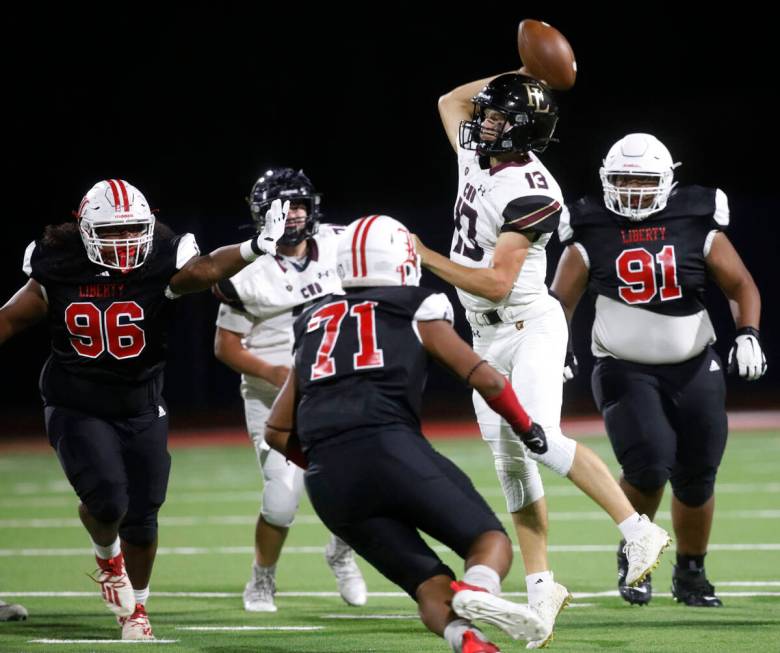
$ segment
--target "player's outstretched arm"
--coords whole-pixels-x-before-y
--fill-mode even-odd
[[[475,353],[446,320],[434,320],[416,323],[423,345],[429,354],[479,392],[493,410],[506,419],[515,432],[532,452],[541,454],[547,452],[547,444],[544,432],[540,426],[532,421],[519,402],[513,389],[504,377]]]
[[[215,357],[223,363],[238,373],[260,378],[265,380],[277,387],[281,388],[289,374],[289,368],[284,365],[274,365],[255,355],[246,348],[243,343],[243,334],[228,330],[218,326],[215,333],[214,348]]]
[[[441,96],[438,101],[438,109],[448,140],[453,148],[457,153],[459,142],[459,130],[461,122],[472,118],[473,108],[472,98],[476,95],[491,81],[502,73],[491,76],[461,85]],[[523,72],[522,68],[521,71],[508,71],[511,72]]]
[[[308,463],[301,449],[299,440],[295,431],[295,417],[299,398],[297,386],[297,379],[294,366],[292,367],[282,388],[274,402],[266,422],[265,435],[265,441],[270,447],[283,454],[289,460],[300,467],[305,469]]]
[[[253,238],[240,244],[231,245],[219,248],[206,255],[193,257],[170,279],[169,288],[174,294],[181,295],[206,290],[219,281],[231,277],[260,256],[267,253],[272,255],[276,253],[276,241],[283,235],[286,218],[289,207],[289,202],[282,203],[275,199],[266,215],[265,224],[262,231]]]
[[[437,276],[460,289],[495,302],[499,301],[509,293],[523,265],[531,243],[525,235],[515,232],[505,232],[499,236],[493,258],[492,265],[487,268],[471,268],[452,261],[448,258],[428,248],[414,235],[416,250],[421,259],[421,265]]]
[[[4,306],[0,307],[0,344],[11,338],[11,337],[44,319],[48,312],[48,304],[39,283],[33,279],[29,279],[26,284],[13,295]]]

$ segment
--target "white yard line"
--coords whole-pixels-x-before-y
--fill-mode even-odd
[[[183,626],[174,628],[175,630],[182,631],[214,632],[231,631],[319,631],[325,628],[322,626]]]
[[[255,515],[224,515],[220,516],[188,516],[160,517],[160,525],[165,528],[210,525],[229,525],[254,526],[257,519]],[[0,519],[0,529],[33,529],[84,528],[79,518],[32,518],[30,519]],[[780,519],[780,510],[763,509],[759,510],[721,510],[717,514],[719,520],[729,519],[770,520]],[[609,517],[604,511],[564,512],[553,512],[548,513],[551,521],[608,521]],[[309,525],[322,523],[316,515],[298,515],[295,520],[296,525],[304,524]],[[670,521],[671,513],[662,511],[657,514],[658,519]],[[504,519],[509,520],[511,515],[501,514]]]
[[[119,644],[143,645],[164,644],[176,643],[180,640],[161,639],[145,640],[126,640],[104,639],[35,639],[33,640],[28,640],[28,643],[49,644]]]
[[[12,549],[0,549],[0,557],[54,557],[89,556],[94,553],[90,548],[26,548]],[[159,547],[157,555],[246,555],[254,552],[253,547],[241,546],[234,547]],[[548,551],[558,553],[599,553],[606,552],[615,553],[617,544],[577,545],[549,545]],[[709,551],[780,551],[780,543],[742,543],[738,544],[713,544],[709,545]],[[291,546],[284,549],[285,554],[324,554],[325,547],[319,546]],[[432,548],[439,553],[450,552],[449,548],[442,545],[434,545]],[[514,551],[519,552],[519,548],[515,546]]]
[[[28,598],[95,598],[97,592],[72,591],[50,592],[40,591],[18,592],[3,590],[3,597]],[[198,598],[211,599],[224,598],[237,599],[243,595],[239,592],[160,592],[154,591],[153,596],[159,598]],[[339,592],[333,591],[292,591],[290,592],[277,592],[276,597],[319,598],[340,598]],[[718,596],[729,597],[779,597],[780,592],[767,591],[739,592],[726,592],[718,591]],[[613,589],[596,592],[571,592],[575,599],[614,597],[619,596],[618,590]],[[392,618],[403,619],[406,615],[379,615],[345,614],[337,613],[322,616],[330,619],[345,618]],[[715,581],[714,586],[775,586],[779,584],[775,581],[757,582],[721,582]],[[405,592],[368,592],[368,597],[379,598],[409,598]],[[527,592],[502,592],[503,597],[527,597]],[[203,630],[211,627],[181,627],[185,630]],[[670,593],[654,592],[654,596],[671,597]],[[580,608],[586,605],[577,603]]]

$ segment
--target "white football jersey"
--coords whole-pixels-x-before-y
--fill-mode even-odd
[[[472,268],[486,268],[491,266],[498,238],[505,227],[517,230],[530,228],[559,213],[563,204],[562,193],[554,177],[533,153],[529,153],[527,163],[508,162],[483,170],[476,152],[458,148],[459,183],[458,196],[454,210],[455,228],[450,254],[451,261]],[[498,303],[457,288],[459,299],[466,310],[480,312],[511,306],[516,320],[530,317],[535,301],[548,296],[545,279],[547,265],[545,248],[552,234],[545,229],[531,245],[524,263],[511,291]]]
[[[290,364],[292,360],[292,347],[294,340],[292,326],[297,312],[295,308],[325,295],[342,292],[341,285],[336,269],[336,256],[339,234],[345,229],[338,225],[322,224],[310,243],[309,255],[302,261],[296,261],[283,256],[262,256],[235,275],[230,280],[242,307],[235,308],[223,303],[220,307],[217,322],[218,326],[244,335],[244,345],[253,353],[261,357],[267,354],[286,352],[289,356],[286,363],[280,360],[274,364]]]

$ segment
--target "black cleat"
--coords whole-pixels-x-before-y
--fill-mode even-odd
[[[707,580],[705,570],[691,570],[679,569],[675,564],[672,582],[672,595],[677,602],[694,607],[722,607],[722,601],[716,596],[714,586]]]
[[[651,576],[649,573],[642,582],[633,587],[627,585],[625,581],[628,570],[628,560],[624,552],[625,540],[621,540],[617,553],[618,577],[618,589],[621,596],[625,601],[633,605],[645,605],[649,603],[652,597],[652,591]]]

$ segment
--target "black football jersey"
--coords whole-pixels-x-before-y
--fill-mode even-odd
[[[414,287],[373,287],[348,290],[345,295],[328,295],[302,313],[295,322],[295,363],[300,399],[296,420],[297,430],[304,451],[313,445],[352,430],[402,424],[414,429],[420,429],[419,416],[429,357],[413,328],[413,318],[425,300],[436,293],[429,289]],[[451,319],[451,306],[446,302],[448,309],[442,311],[441,319]]]
[[[708,234],[714,230],[724,230],[728,223],[728,209],[725,195],[717,189],[698,186],[676,188],[670,196],[665,209],[637,223],[607,210],[600,198],[585,197],[567,206],[568,220],[565,211],[559,231],[564,246],[575,241],[584,247],[589,261],[589,291],[636,307],[671,316],[691,315],[703,310],[707,276],[704,249]]]
[[[172,302],[165,294],[170,279],[189,257],[198,251],[192,235],[175,236],[163,225],[157,224],[150,258],[140,267],[126,272],[106,268],[89,261],[78,232],[67,232],[54,243],[48,243],[46,238],[33,242],[28,248],[24,270],[43,287],[49,307],[48,315],[53,363],[79,379],[97,384],[136,385],[152,379],[162,371],[165,363],[167,329]]]

